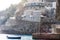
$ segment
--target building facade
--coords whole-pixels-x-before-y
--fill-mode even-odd
[[[31,29],[34,31],[34,30],[38,30],[36,32],[38,31],[44,33],[44,32],[51,32],[51,31],[49,31],[51,27],[51,24],[45,24],[43,22],[51,22],[52,19],[54,18],[53,16],[55,16],[54,11],[55,10],[55,6],[53,7],[53,2],[48,2],[44,0],[27,0],[27,2],[24,3],[24,8],[22,8],[23,9],[22,14],[20,15],[21,11],[19,11],[19,16],[18,19],[20,20],[21,19],[22,21],[24,21],[23,23],[20,21],[20,22],[19,21],[17,23],[19,22],[19,27],[22,27],[23,30],[26,31],[26,29],[24,30],[23,26],[24,27],[27,28],[28,27],[28,30]],[[36,24],[35,24],[36,22],[39,23],[37,24],[38,26],[36,26]],[[32,27],[36,28],[36,29],[33,29]],[[40,22],[42,22],[40,26]],[[29,26],[25,26],[25,25],[29,25]],[[20,23],[22,23],[20,26]],[[30,21],[31,23],[29,23]],[[24,24],[26,24],[24,25]],[[23,25],[21,26],[21,25]],[[20,8],[21,9],[21,8]],[[52,17],[53,17],[53,18]],[[51,19],[52,18],[52,19]],[[28,23],[27,22],[28,22]],[[27,23],[27,24],[26,23]],[[29,24],[28,24],[29,23]],[[32,25],[31,25],[32,24]],[[38,24],[39,24],[39,25]],[[34,25],[34,26],[33,26]],[[30,27],[30,28],[29,27]],[[34,32],[33,33],[34,33]]]
[[[40,22],[41,18],[41,10],[45,8],[45,4],[43,3],[46,1],[42,0],[27,0],[27,2],[25,2],[24,7],[25,5],[25,10],[22,16],[21,15],[22,19],[22,20],[34,22]]]

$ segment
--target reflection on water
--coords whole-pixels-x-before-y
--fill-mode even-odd
[[[8,39],[7,36],[11,34],[0,34],[0,40],[35,40],[37,39],[32,39],[32,35],[18,35],[16,36],[21,36],[21,39]],[[37,40],[39,40],[38,38]]]

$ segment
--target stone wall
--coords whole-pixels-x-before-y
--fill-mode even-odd
[[[6,21],[9,22],[10,26],[9,24],[9,27],[8,24],[0,27],[1,29],[2,34],[3,33],[12,34],[30,34],[38,32],[40,32],[39,28],[40,26],[40,24],[36,22],[32,22],[19,20],[20,21],[17,20],[13,20],[17,23],[12,22],[14,23],[11,22],[13,21]],[[10,24],[14,24],[16,25],[12,25]]]
[[[24,21],[21,20],[16,22],[18,23],[16,30],[23,34],[30,34],[34,33],[39,32],[39,29],[37,29],[41,26],[40,25],[38,22],[34,22]]]
[[[56,8],[57,6],[56,13],[56,18],[59,22],[60,20],[60,0],[57,0],[57,3]]]

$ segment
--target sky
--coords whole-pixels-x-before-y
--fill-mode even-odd
[[[21,0],[0,0],[0,11],[4,10],[10,6],[12,4],[19,4],[17,3],[21,2]]]

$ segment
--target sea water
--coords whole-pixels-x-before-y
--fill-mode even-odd
[[[8,35],[13,36],[9,34],[0,34],[0,40],[34,40],[36,39],[32,39],[32,35],[14,35],[16,36],[20,36],[22,38],[20,39],[8,39],[7,37]]]

